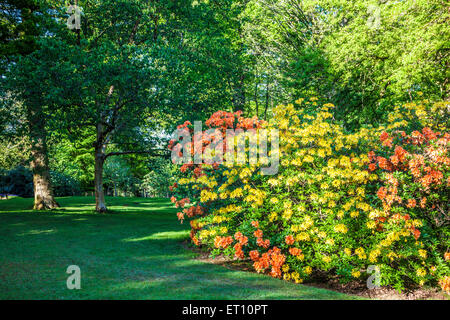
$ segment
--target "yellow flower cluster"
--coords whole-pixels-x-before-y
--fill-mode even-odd
[[[201,192],[200,197],[200,201],[203,203],[205,203],[209,201],[213,201],[217,199],[218,197],[217,193],[209,191],[205,189],[204,188]]]

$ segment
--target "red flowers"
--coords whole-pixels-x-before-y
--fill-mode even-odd
[[[193,172],[195,177],[199,177],[204,174],[203,173],[203,172],[201,167],[199,166],[197,167],[193,170]]]
[[[178,187],[178,185],[179,184],[175,183],[171,186],[169,186],[169,190],[172,191]],[[172,198],[174,198],[173,196]],[[173,200],[172,202],[174,202]]]

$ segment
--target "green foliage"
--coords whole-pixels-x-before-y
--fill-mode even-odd
[[[6,138],[0,142],[0,150],[2,151],[0,154],[0,168],[5,170],[9,170],[14,168],[18,166],[25,166],[28,164],[30,156],[29,151],[29,141],[24,137],[18,137],[10,139]]]
[[[284,102],[302,96],[314,95],[324,97],[340,107],[334,112],[337,118],[345,121],[348,128],[355,129],[363,124],[381,121],[395,103],[410,101],[421,95],[432,100],[449,98],[449,41],[448,11],[445,1],[433,0],[412,1],[312,0],[303,1],[297,0],[282,1],[268,0],[252,0],[247,6],[246,40],[257,57],[256,64],[271,75],[273,85],[280,82],[284,90],[273,92],[275,101]]]
[[[50,141],[49,146],[50,169],[55,172],[59,172],[71,177],[77,181],[83,191],[93,191],[92,183],[94,179],[94,165],[93,146],[94,136],[87,134],[80,134],[75,141],[71,141],[67,138],[55,138]]]
[[[80,195],[81,191],[79,182],[70,176],[57,172],[51,170],[51,179],[54,195],[59,197],[64,196],[69,196]]]
[[[144,176],[141,187],[149,194],[156,197],[168,197],[169,193],[169,187],[175,180],[175,176],[177,171],[175,166],[169,162],[165,159],[155,158],[151,160],[150,164],[151,171]]]

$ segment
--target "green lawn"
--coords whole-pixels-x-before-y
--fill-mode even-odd
[[[179,224],[170,201],[162,199],[124,198],[107,198],[108,206],[116,214],[100,215],[93,212],[94,199],[90,197],[68,197],[57,199],[64,209],[48,212],[32,212],[32,199],[18,198],[0,201],[0,299],[350,299],[354,297],[327,290],[289,283],[266,276],[248,272],[234,271],[218,265],[209,264],[195,259],[195,254],[183,247],[181,242],[189,237],[188,223]],[[68,265],[78,265],[81,270],[81,290],[70,290],[66,288],[67,270]]]

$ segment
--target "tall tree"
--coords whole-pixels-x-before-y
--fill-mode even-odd
[[[44,33],[48,31],[45,26],[46,12],[40,1],[30,0],[12,1],[2,1],[0,13],[1,20],[0,29],[0,38],[2,42],[0,49],[0,59],[3,63],[1,69],[2,81],[11,84],[3,86],[2,95],[2,103],[8,102],[7,109],[12,108],[12,105],[22,104],[21,113],[21,127],[27,135],[31,143],[31,166],[33,173],[34,197],[34,209],[38,210],[55,208],[59,206],[54,198],[51,185],[47,151],[47,139],[46,118],[41,93],[34,91],[36,87],[23,87],[21,81],[17,82],[21,75],[17,76],[13,73],[18,70],[17,66],[26,57],[34,53],[39,47],[37,39]],[[8,115],[13,114],[9,109]],[[10,121],[14,117],[8,117]]]

